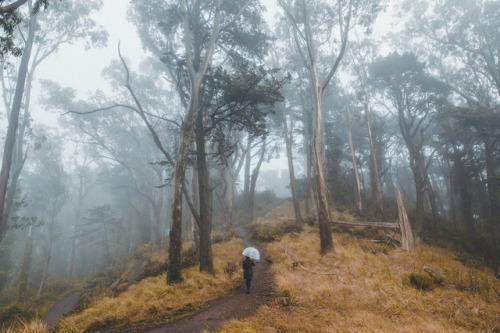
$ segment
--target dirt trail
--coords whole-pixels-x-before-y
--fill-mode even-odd
[[[53,327],[62,317],[71,311],[74,307],[79,298],[80,292],[76,291],[67,296],[52,307],[47,314],[44,319],[45,324],[49,327]]]
[[[210,307],[203,311],[192,316],[186,317],[162,327],[151,330],[150,333],[171,332],[199,332],[203,330],[214,331],[222,326],[232,319],[240,319],[253,314],[260,306],[271,302],[275,297],[274,288],[274,284],[270,270],[270,264],[266,260],[262,260],[256,264],[254,271],[254,277],[252,281],[251,294],[246,294],[246,287],[242,277],[240,285],[232,291],[230,295],[216,300]],[[259,249],[261,253],[261,259],[265,258],[265,247],[252,244],[249,240],[247,231],[243,228],[238,228],[238,230],[244,237],[245,246],[253,246]]]

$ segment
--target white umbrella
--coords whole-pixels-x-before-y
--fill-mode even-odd
[[[252,247],[247,247],[242,253],[243,256],[249,257],[255,260],[260,260],[260,254],[258,250],[256,248]]]

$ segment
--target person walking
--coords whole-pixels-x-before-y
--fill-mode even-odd
[[[255,265],[254,261],[250,258],[251,257],[246,256],[244,261],[243,262],[243,266],[244,278],[246,281],[246,293],[249,294],[250,292],[251,281],[253,277],[253,268]]]

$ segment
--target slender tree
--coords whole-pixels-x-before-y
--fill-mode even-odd
[[[291,25],[296,46],[304,65],[309,71],[314,113],[313,122],[313,152],[315,164],[316,190],[320,231],[321,253],[335,252],[331,234],[324,161],[323,122],[323,93],[338,69],[343,58],[348,40],[349,32],[354,26],[359,24],[369,26],[381,8],[381,1],[363,1],[339,0],[333,5],[323,1],[315,2],[305,0],[294,2],[287,0],[278,0],[284,12]],[[329,51],[328,56],[333,59],[333,63],[324,68],[318,63],[322,50],[321,45],[333,43],[333,28],[338,28],[338,53],[334,54]],[[320,76],[321,71],[325,73],[324,78]]]

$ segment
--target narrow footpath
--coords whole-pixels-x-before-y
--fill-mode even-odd
[[[248,233],[245,228],[241,227],[237,230],[243,235],[245,246],[253,246],[259,249],[261,253],[261,261],[257,262],[254,268],[254,277],[252,281],[251,294],[246,294],[246,287],[241,273],[241,284],[231,292],[229,296],[223,297],[217,300],[208,308],[203,311],[188,317],[183,318],[164,326],[148,331],[151,333],[170,332],[195,333],[203,330],[214,331],[223,326],[232,319],[240,319],[252,315],[261,305],[268,304],[275,299],[274,284],[270,270],[271,264],[265,260],[265,248],[251,243],[248,237]]]

